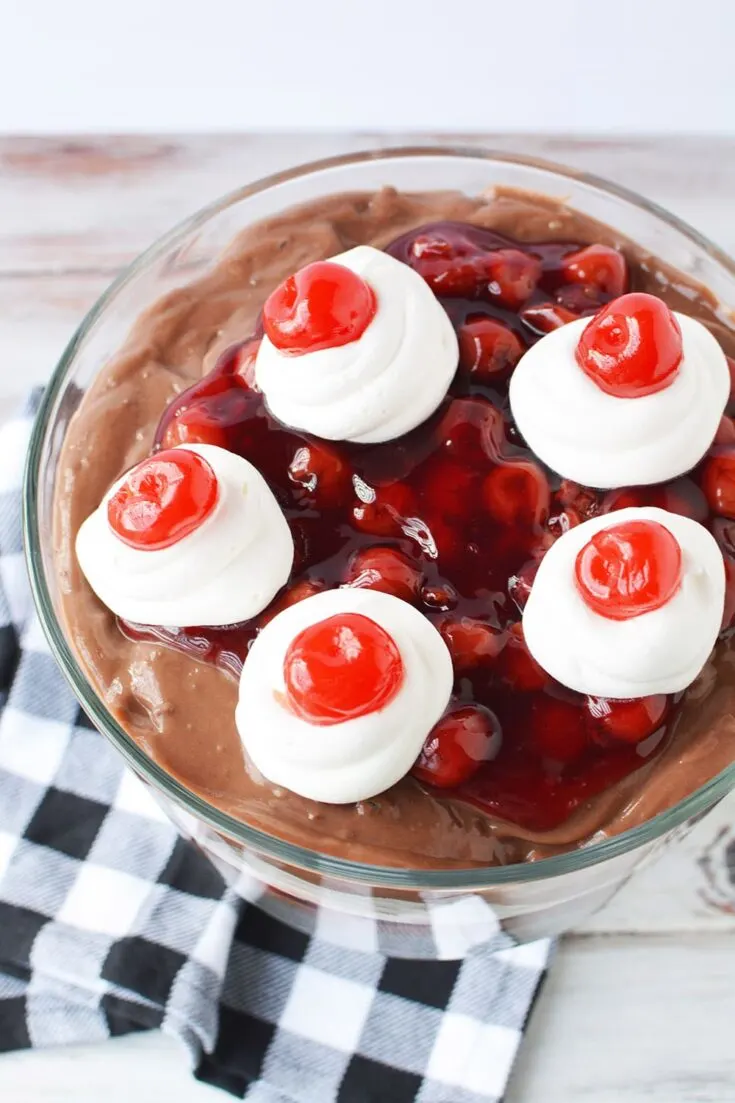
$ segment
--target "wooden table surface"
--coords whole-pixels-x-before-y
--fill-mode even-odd
[[[733,1103],[735,1099],[735,887],[722,871],[735,869],[735,800],[726,801],[656,865],[634,879],[609,906],[563,942],[521,1051],[506,1103]],[[289,164],[350,150],[411,142],[411,136],[297,135],[0,140],[0,416],[32,382],[46,380],[74,327],[120,267],[176,221],[223,192]],[[618,181],[663,204],[735,254],[735,138],[581,139],[492,136],[467,142],[529,153],[572,164]],[[154,1033],[95,1046],[0,1057],[0,1099],[12,1103],[99,1103],[213,1103],[224,1096],[189,1079],[184,1057],[172,1042]]]

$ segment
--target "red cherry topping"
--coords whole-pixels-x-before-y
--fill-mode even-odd
[[[411,263],[438,296],[451,297],[488,297],[512,309],[521,305],[532,295],[541,274],[541,262],[534,256],[515,248],[496,248],[486,249],[471,240],[466,234],[452,230],[447,238],[442,234],[421,234],[414,238],[409,251]]]
[[[366,586],[396,594],[420,609],[439,630],[451,654],[455,679],[448,717],[455,723],[458,710],[475,708],[474,721],[462,725],[459,741],[445,734],[424,754],[425,781],[460,788],[428,789],[535,832],[557,828],[578,808],[640,769],[644,755],[659,753],[677,721],[678,702],[662,696],[626,701],[593,701],[564,690],[532,659],[518,621],[545,553],[562,533],[592,517],[630,506],[653,506],[693,518],[712,531],[722,549],[727,580],[723,630],[735,622],[735,361],[730,361],[731,399],[709,452],[689,475],[654,486],[594,490],[567,480],[554,480],[540,467],[507,416],[507,385],[521,351],[538,337],[583,316],[593,335],[596,313],[629,287],[623,258],[614,251],[567,241],[520,243],[493,229],[446,222],[412,230],[387,247],[388,253],[418,272],[434,291],[458,335],[460,366],[439,411],[405,438],[367,447],[319,440],[275,423],[254,381],[254,361],[260,335],[225,348],[212,371],[174,399],[157,429],[156,447],[199,441],[219,445],[254,462],[276,494],[294,538],[295,560],[290,581],[260,615],[245,624],[224,628],[156,629],[123,624],[126,636],[172,647],[237,677],[253,640],[274,614],[329,587]],[[328,668],[316,654],[316,713],[320,712],[320,691],[327,700],[328,723],[336,721]],[[481,722],[484,707],[498,716],[503,736],[486,754]],[[309,301],[294,305],[291,336],[301,327],[311,348]],[[628,561],[619,569],[606,553],[602,563],[616,585],[622,574],[626,597]],[[366,656],[383,685],[385,646]],[[478,749],[467,755],[466,732],[478,732]],[[375,707],[375,695],[366,688],[361,696],[368,709]],[[679,337],[664,311],[666,339]],[[635,359],[632,394],[641,393]],[[617,369],[617,349],[605,364]],[[334,693],[348,693],[339,677]],[[604,516],[610,527],[621,518]]]
[[[259,348],[261,343],[260,339],[252,339],[243,343],[234,353],[232,371],[249,389],[257,390],[255,379],[255,365]]]
[[[394,640],[381,626],[362,614],[342,613],[325,619],[306,628],[297,635],[288,648],[284,662],[284,676],[288,701],[295,713],[312,724],[327,726],[369,714],[382,708],[394,698],[402,683],[404,674],[402,658]]]
[[[161,448],[171,448],[181,444],[210,444],[247,455],[239,446],[243,424],[254,411],[257,393],[247,380],[259,343],[253,340],[231,347],[222,354],[211,373],[181,394],[168,409],[159,427],[157,442]]]
[[[622,398],[635,398],[655,393],[669,386],[677,374],[683,353],[682,336],[678,321],[665,303],[654,296],[637,292],[622,296],[605,306],[585,328],[577,345],[576,358],[580,367],[605,393]]]
[[[520,460],[502,464],[493,468],[486,477],[483,486],[483,497],[488,510],[495,520],[507,526],[524,527],[541,524],[548,514],[550,494],[548,483],[542,470],[531,461]]]
[[[486,316],[472,316],[460,327],[458,335],[459,342],[460,368],[469,375],[473,381],[491,386],[496,381],[507,377],[524,352],[524,346],[514,332],[504,325]]]
[[[373,545],[357,552],[350,561],[347,580],[350,586],[375,590],[389,593],[407,602],[415,601],[422,583],[422,572],[409,558],[395,548]]]
[[[321,441],[309,441],[297,449],[289,466],[288,473],[290,481],[303,489],[302,499],[322,508],[332,508],[341,505],[351,489],[351,470],[349,465],[337,449]]]
[[[489,401],[480,397],[453,398],[445,410],[436,427],[436,437],[442,452],[461,462],[477,467],[484,466],[488,458],[498,463],[505,440],[505,424],[501,411]]]
[[[455,674],[463,673],[492,662],[500,653],[504,643],[503,635],[488,623],[469,617],[459,617],[446,620],[440,627],[440,632],[451,654]]]
[[[604,294],[617,297],[624,294],[628,283],[627,266],[624,256],[615,249],[603,245],[593,244],[563,257],[561,265],[562,276],[566,282],[577,283],[589,288],[595,288]]]
[[[415,505],[410,488],[403,482],[394,482],[384,486],[370,487],[365,484],[360,487],[359,499],[352,509],[352,520],[356,527],[369,534],[381,536],[400,536],[406,519],[415,515]]]
[[[544,335],[572,321],[577,320],[578,315],[561,305],[549,302],[528,306],[521,310],[520,315],[521,319],[534,334]]]
[[[521,623],[517,622],[511,625],[508,638],[500,656],[499,663],[502,679],[515,690],[525,692],[544,690],[551,682],[550,676],[533,658],[526,644]]]
[[[262,628],[281,612],[305,599],[323,591],[325,587],[324,583],[316,580],[303,579],[285,591],[268,606],[258,618],[257,623],[258,627]]]
[[[656,731],[664,722],[668,709],[668,697],[662,693],[641,698],[618,700],[603,698],[588,698],[586,703],[589,714],[600,731],[618,741],[634,744],[641,742]]]
[[[574,507],[567,507],[560,512],[552,514],[548,519],[547,525],[548,531],[553,541],[557,539],[566,532],[582,523],[583,519]]]
[[[588,746],[588,739],[585,727],[585,714],[580,706],[553,696],[548,696],[541,700],[535,701],[532,707],[530,720],[534,747],[543,757],[558,763],[572,763],[581,756]]]
[[[446,238],[428,234],[420,234],[415,237],[411,246],[411,254],[416,260],[429,259],[449,259],[461,254],[455,253],[455,248]]]
[[[620,522],[596,533],[577,555],[575,566],[576,584],[585,603],[595,612],[609,619],[624,620],[655,610],[666,604],[679,587],[681,579],[681,548],[671,531],[659,523],[646,520]]]
[[[421,500],[433,510],[446,518],[463,518],[467,509],[467,503],[475,499],[478,483],[481,477],[473,467],[455,461],[447,456],[436,459],[430,459],[424,466],[421,488]]]
[[[437,723],[428,735],[418,759],[411,772],[422,782],[440,788],[452,788],[466,781],[475,774],[482,764],[490,761],[497,756],[502,740],[500,726],[496,717],[488,708],[476,705],[453,708]]]
[[[597,513],[599,506],[599,500],[597,492],[568,479],[562,479],[559,488],[554,495],[555,501],[565,509],[571,507],[585,520],[590,518]]]
[[[438,611],[448,611],[456,607],[460,598],[455,588],[448,583],[440,584],[426,583],[422,588],[420,596],[421,601],[427,608]]]
[[[708,503],[713,512],[731,518],[735,518],[735,445],[717,446],[711,450],[703,466],[701,473],[701,484]]]
[[[619,489],[608,492],[602,502],[601,513],[608,513],[630,507],[644,507],[651,506],[688,517],[701,523],[706,523],[709,513],[707,502],[703,492],[691,479],[685,476],[665,484]]]
[[[328,261],[320,261],[308,265],[284,281],[267,299],[263,308],[263,325],[266,334],[275,347],[288,355],[298,355],[323,349],[341,346],[356,340],[363,334],[375,314],[377,306],[375,294],[369,284],[357,274],[340,264]]]
[[[229,431],[204,406],[191,405],[168,423],[162,439],[163,448],[171,449],[181,444],[208,444],[227,449]]]
[[[531,592],[533,583],[540,564],[540,560],[530,560],[520,569],[518,573],[511,576],[508,581],[508,592],[520,611],[524,609]]]
[[[413,266],[436,294],[448,297],[473,297],[486,287],[491,276],[489,256],[472,243],[466,236],[455,232],[450,240],[440,234],[421,234],[414,239],[410,249],[410,254]]]
[[[554,294],[555,301],[562,309],[571,313],[578,318],[583,316],[591,319],[605,304],[605,296],[595,288],[576,283],[567,283],[557,288]]]
[[[414,540],[423,554],[433,560],[440,561],[443,569],[457,555],[461,548],[456,527],[452,522],[439,514],[427,513],[423,517],[410,519],[403,529],[406,536]]]
[[[120,540],[132,547],[143,550],[158,550],[171,546],[197,529],[211,512],[217,500],[218,486],[214,471],[202,457],[188,449],[172,449],[159,452],[141,462],[126,475],[122,484],[109,500],[107,507],[108,522]]]
[[[502,249],[489,256],[490,279],[488,286],[489,295],[511,309],[518,309],[533,293],[541,273],[541,264],[538,259],[517,249]]]

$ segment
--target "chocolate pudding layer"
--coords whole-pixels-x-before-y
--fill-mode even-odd
[[[631,773],[577,806],[571,816],[553,830],[533,831],[494,817],[452,794],[421,785],[411,776],[373,800],[342,806],[315,803],[269,784],[245,761],[234,718],[238,684],[232,671],[202,662],[162,642],[129,638],[88,587],[75,560],[74,541],[81,522],[95,509],[112,481],[150,451],[164,410],[182,391],[213,369],[221,353],[253,334],[264,299],[283,279],[305,264],[365,243],[380,248],[425,223],[448,220],[468,222],[522,242],[596,242],[621,248],[628,261],[632,288],[657,294],[673,309],[694,316],[711,329],[729,356],[735,356],[735,327],[708,292],[607,228],[544,197],[505,191],[474,199],[455,193],[400,194],[388,188],[376,193],[337,195],[294,209],[244,231],[208,275],[156,301],[138,320],[123,348],[102,371],[82,400],[63,445],[56,492],[55,553],[66,630],[77,657],[97,692],[131,738],[184,786],[232,816],[267,833],[331,855],[378,865],[423,868],[484,866],[534,860],[581,846],[639,825],[693,792],[735,760],[735,651],[725,635],[696,683],[687,690],[666,744]]]

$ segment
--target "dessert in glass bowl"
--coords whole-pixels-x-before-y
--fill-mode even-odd
[[[462,151],[401,151],[308,167],[230,197],[154,247],[104,300],[58,370],[37,426],[29,471],[27,515],[34,586],[47,631],[86,708],[163,800],[174,821],[266,907],[307,928],[316,905],[379,931],[379,945],[392,952],[450,954],[488,937],[494,923],[521,939],[562,930],[598,904],[659,844],[732,787],[735,752],[731,639],[735,545],[735,431],[730,416],[735,278],[729,261],[674,220],[617,189],[542,165]]]

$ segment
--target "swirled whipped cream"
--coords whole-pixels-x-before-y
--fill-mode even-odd
[[[217,503],[200,526],[168,547],[152,550],[131,547],[120,539],[109,523],[107,505],[127,476],[112,485],[97,510],[81,525],[76,542],[76,554],[83,573],[99,599],[121,619],[148,625],[185,627],[225,625],[247,620],[263,610],[289,578],[295,549],[288,525],[275,498],[259,471],[244,458],[214,445],[195,444],[179,446],[198,454],[208,463],[217,479]]]
[[[453,679],[451,656],[439,632],[414,608],[395,596],[375,591],[346,588],[316,594],[282,611],[263,628],[251,647],[242,670],[236,720],[243,746],[256,767],[269,781],[310,799],[333,804],[351,803],[378,795],[399,781],[412,768],[427,735],[442,714],[450,698]],[[395,695],[383,707],[364,715],[328,725],[313,724],[292,712],[286,696],[284,662],[289,647],[296,636],[306,628],[339,613],[358,613],[373,620],[392,637],[403,663],[403,680]]]
[[[713,536],[702,525],[686,517],[653,507],[631,507],[593,518],[561,535],[542,559],[523,613],[523,632],[531,655],[552,677],[572,690],[599,697],[628,698],[682,691],[696,679],[708,659],[721,627],[725,595],[725,572],[722,554]],[[678,589],[662,607],[628,619],[614,620],[595,612],[586,604],[575,583],[575,563],[577,555],[595,533],[619,523],[639,520],[657,522],[671,532],[681,548],[681,580]]]
[[[589,319],[575,320],[544,336],[521,359],[512,376],[509,394],[513,416],[528,445],[547,466],[564,477],[592,487],[605,488],[658,483],[679,476],[697,464],[713,441],[728,398],[731,383],[726,358],[716,339],[702,323],[681,313],[674,313],[682,332],[683,356],[672,384],[650,395],[625,399],[604,392],[578,365],[574,351]]]
[[[329,259],[352,270],[367,281],[378,300],[375,315],[359,338],[347,344],[292,356],[279,351],[265,335],[258,351],[255,368],[256,380],[274,417],[286,425],[329,439],[371,444],[400,437],[427,419],[440,406],[459,363],[457,337],[446,313],[422,277],[405,264],[370,246],[360,246]]]

